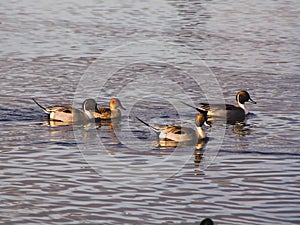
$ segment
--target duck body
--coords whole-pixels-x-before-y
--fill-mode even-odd
[[[88,120],[89,118],[86,114],[79,110],[71,107],[69,106],[55,106],[47,108],[47,111],[49,111],[49,119],[53,121],[70,122],[77,122],[83,120]]]
[[[121,117],[121,111],[119,109],[115,109],[111,110],[110,108],[100,107],[98,107],[98,109],[99,113],[94,113],[95,118],[106,119],[104,120],[113,119],[117,119]]]
[[[236,98],[237,106],[236,106],[229,104],[215,104],[211,105],[207,103],[200,103],[200,105],[199,109],[207,111],[207,114],[210,119],[208,120],[219,120],[226,119],[227,123],[231,123],[240,122],[244,121],[246,117],[249,112],[245,106],[245,102],[249,102],[255,104],[257,103],[253,100],[252,100],[248,92],[246,91],[239,91],[236,96]]]
[[[193,141],[197,139],[197,136],[195,130],[191,128],[187,127],[183,127],[175,125],[168,125],[160,130],[159,136],[158,136],[160,140],[165,141],[172,140],[170,141],[181,142],[186,142]]]
[[[63,106],[59,105],[47,107],[44,107],[38,103],[34,98],[33,100],[43,111],[49,115],[49,120],[52,121],[57,121],[69,123],[82,122],[86,122],[90,120],[94,119],[93,113],[94,111],[98,111],[96,102],[92,99],[87,99],[83,102],[82,107],[82,111],[74,108],[70,106]]]
[[[245,120],[246,116],[246,115],[245,111],[241,108],[233,105],[227,104],[224,105],[220,104],[209,105],[208,103],[201,103],[200,109],[207,111],[208,119],[209,121],[214,120],[226,120],[228,124],[229,123],[236,122],[241,122]]]
[[[179,143],[188,142],[195,142],[198,140],[205,139],[206,135],[203,129],[202,130],[202,125],[206,122],[207,118],[207,113],[204,111],[198,110],[202,112],[198,114],[195,120],[196,127],[196,131],[193,129],[188,127],[184,127],[176,125],[158,126],[154,126],[150,125],[137,117],[136,118],[141,122],[152,129],[155,133],[157,133],[159,141],[163,143],[167,141],[171,141]]]

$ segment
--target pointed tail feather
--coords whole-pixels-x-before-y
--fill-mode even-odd
[[[151,128],[154,132],[159,133],[160,133],[159,129],[155,127],[154,127],[142,120],[136,116],[137,121],[138,120],[145,125]]]
[[[41,105],[33,98],[31,99],[42,109],[45,113],[50,114],[50,113],[46,108]]]
[[[205,115],[207,115],[207,111],[197,107],[195,107],[191,105],[184,102],[182,102],[183,104],[192,108]]]

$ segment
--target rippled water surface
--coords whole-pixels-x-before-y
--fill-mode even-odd
[[[218,224],[300,224],[300,133],[299,22],[299,1],[225,1],[105,1],[12,1],[0,3],[0,88],[0,128],[1,132],[0,165],[0,224],[198,224],[204,217],[210,217]],[[156,147],[155,134],[136,120],[136,115],[152,124],[181,123],[192,126],[196,112],[180,103],[187,100],[195,104],[211,100],[211,96],[234,103],[236,91],[246,89],[256,101],[256,105],[247,105],[251,113],[246,127],[220,125],[205,129],[210,140],[198,150],[191,146],[181,146],[177,148]],[[48,123],[47,118],[31,99],[35,98],[45,106],[59,104],[74,105],[79,108],[83,98],[94,97],[100,105],[107,104],[112,96],[120,98],[125,108],[121,123],[107,124],[94,124],[70,126]]]

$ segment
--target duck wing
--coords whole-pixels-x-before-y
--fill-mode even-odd
[[[224,109],[229,110],[235,110],[239,107],[229,104],[225,104],[225,106],[222,104],[215,104],[211,105],[207,103],[200,103],[200,109],[207,111],[216,110],[222,110],[220,109],[226,110]]]
[[[94,112],[95,118],[107,119],[111,119],[111,110],[109,108],[103,107],[98,107],[98,111],[100,112]]]
[[[213,104],[211,105],[207,103],[200,103],[201,107],[200,105],[200,109],[201,109],[205,111],[215,111],[224,110],[226,109],[227,111],[227,107],[231,108],[236,106],[224,104]]]
[[[71,114],[74,109],[70,106],[61,106],[57,105],[55,106],[51,106],[46,108],[47,111],[51,113],[52,112],[60,112],[67,113]]]
[[[182,142],[191,141],[195,139],[196,138],[195,131],[191,128],[183,127],[176,125],[170,125],[172,126],[167,126],[164,131],[163,130],[159,136],[160,139],[165,140],[170,140],[178,142]]]
[[[200,103],[200,109],[204,110],[205,111],[210,111],[211,109],[210,105],[207,103]]]
[[[181,126],[171,125],[170,125],[165,128],[165,132],[166,134],[171,133],[176,134],[180,134],[184,133]]]
[[[69,106],[63,106],[57,105],[53,106],[45,107],[40,104],[33,98],[32,99],[36,104],[37,105],[46,113],[49,114],[52,112],[59,112],[72,113],[73,108]]]
[[[225,107],[226,105],[226,110],[230,110],[228,111],[232,110],[235,110],[239,107],[233,106],[235,105],[226,104]]]

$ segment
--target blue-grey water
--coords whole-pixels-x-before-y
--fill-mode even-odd
[[[198,224],[204,217],[210,217],[218,224],[300,224],[300,100],[299,28],[300,6],[299,1],[124,1],[117,0],[109,1],[88,0],[84,1],[19,1],[9,0],[0,2],[0,99],[0,224],[178,224],[187,225]],[[257,103],[247,105],[251,115],[245,127],[219,125],[205,128],[210,139],[201,151],[194,151],[194,147],[184,146],[176,149],[156,147],[154,133],[133,118],[137,115],[151,123],[177,123],[192,124],[196,112],[180,103],[188,99],[195,104],[209,100],[211,95],[234,104],[236,91],[246,88]],[[93,97],[102,105],[107,105],[110,97],[119,97],[126,109],[120,124],[102,124],[101,128],[94,124],[70,126],[48,123],[45,114],[31,101],[33,97],[46,106],[58,104],[73,105],[79,108],[83,98]]]

